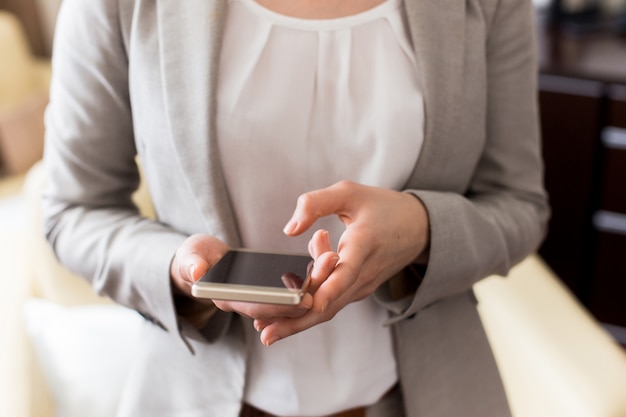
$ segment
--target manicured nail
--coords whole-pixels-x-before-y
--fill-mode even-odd
[[[268,347],[279,339],[279,337],[275,335],[273,335],[267,336],[268,332],[264,331],[262,331],[260,337],[261,342],[264,346]]]
[[[287,225],[284,227],[283,232],[288,235],[294,232],[297,227],[298,223],[296,221],[290,220]]]
[[[326,230],[324,230],[323,233],[324,242],[327,246],[331,246],[330,237],[330,233]]]
[[[278,337],[274,337],[269,339],[263,344],[267,347],[271,346],[273,344],[280,339]]]
[[[195,265],[191,265],[189,269],[189,272],[191,279],[195,281],[195,273],[196,267]]]

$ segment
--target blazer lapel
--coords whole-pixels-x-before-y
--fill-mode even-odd
[[[161,62],[164,84],[164,95],[172,138],[176,143],[177,157],[205,221],[208,231],[234,246],[239,246],[239,237],[217,150],[215,122],[216,100],[216,88],[224,20],[226,11],[226,0],[186,0],[184,1],[157,1],[157,13]]]
[[[425,137],[420,157],[412,176],[411,185],[420,188],[441,186],[441,174],[447,160],[447,153],[453,144],[441,143],[457,138],[457,127],[450,121],[458,119],[454,116],[461,110],[461,101],[455,98],[463,89],[464,40],[466,16],[466,0],[404,0],[412,40],[417,62],[422,76],[422,85],[425,103]]]

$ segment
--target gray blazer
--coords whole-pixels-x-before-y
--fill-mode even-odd
[[[169,280],[169,265],[176,249],[190,233],[209,233],[236,247],[240,243],[216,148],[215,125],[215,88],[226,0],[65,0],[60,14],[54,50],[51,101],[46,117],[47,131],[45,161],[49,184],[44,195],[46,235],[62,263],[90,280],[95,290],[140,312],[147,320],[144,349],[130,375],[123,407],[130,415],[215,416],[207,399],[216,380],[230,385],[218,372],[198,366],[220,340],[231,340],[233,350],[244,350],[236,321],[227,313],[217,314],[200,333],[178,315]],[[404,0],[414,48],[423,76],[426,118],[423,151],[405,188],[422,199],[429,213],[432,234],[429,266],[418,290],[397,301],[382,286],[376,296],[389,310],[394,335],[406,416],[504,416],[509,414],[503,387],[471,294],[472,284],[490,274],[503,274],[538,246],[543,236],[549,212],[543,186],[536,99],[536,61],[532,2],[528,0]],[[139,181],[135,155],[141,159],[158,218],[154,221],[140,217],[130,198]]]

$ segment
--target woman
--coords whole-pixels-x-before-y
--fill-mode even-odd
[[[62,262],[91,281],[95,289],[147,317],[144,350],[130,374],[119,415],[229,416],[269,415],[467,416],[508,415],[507,400],[476,309],[471,285],[492,273],[504,274],[540,244],[548,217],[537,126],[535,49],[531,1],[481,0],[430,2],[419,0],[306,1],[260,0],[187,0],[183,2],[131,0],[85,2],[66,0],[58,24],[45,159],[50,183],[45,196],[47,236]],[[296,308],[194,300],[189,287],[231,247],[310,253],[315,259],[312,290]],[[156,221],[141,218],[129,197],[140,181],[135,156],[140,158],[158,217]]]

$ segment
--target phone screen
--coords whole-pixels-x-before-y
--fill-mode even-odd
[[[237,250],[231,250],[212,268],[198,282],[206,282],[253,286],[284,288],[295,290],[302,289],[313,263],[312,258],[306,255],[301,255],[257,252]]]

